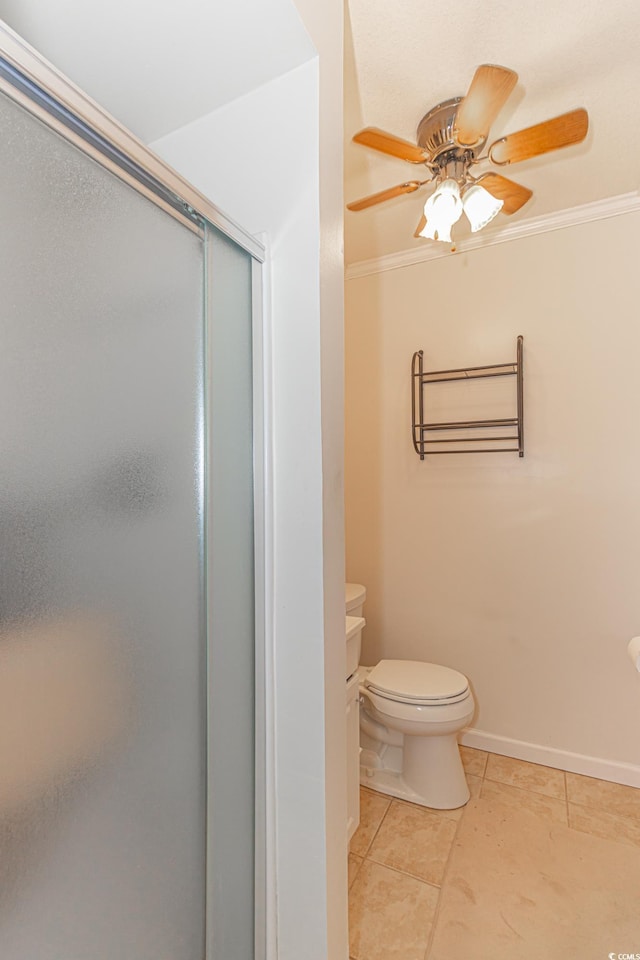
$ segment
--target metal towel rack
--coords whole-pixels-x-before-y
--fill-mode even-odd
[[[412,357],[412,435],[414,448],[422,461],[426,454],[484,453],[517,452],[520,458],[524,456],[523,403],[523,337],[519,335],[516,342],[516,362],[437,371],[423,371],[423,350],[417,351]],[[425,403],[424,390],[427,385],[464,380],[473,380],[506,376],[516,376],[516,416],[511,418],[440,422],[425,422]],[[429,438],[431,432],[453,432],[457,430],[471,431],[476,429],[483,430],[485,435],[460,438]],[[506,435],[495,436],[487,433],[497,428],[503,430],[513,428],[513,432]],[[485,446],[485,444],[512,441],[515,445],[506,447]],[[457,448],[431,449],[432,445],[459,444]],[[484,445],[470,448],[461,446],[471,443]]]

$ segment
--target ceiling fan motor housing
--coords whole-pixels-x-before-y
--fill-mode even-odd
[[[427,161],[443,171],[452,164],[462,164],[460,174],[479,156],[486,142],[486,137],[470,148],[457,145],[454,138],[454,127],[458,106],[464,98],[456,97],[445,101],[432,108],[421,120],[417,129],[417,143],[427,154]],[[458,180],[457,170],[453,169],[446,172]]]

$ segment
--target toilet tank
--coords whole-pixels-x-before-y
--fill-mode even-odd
[[[345,583],[345,612],[347,616],[362,617],[363,613],[363,607],[366,597],[366,587],[360,584],[352,583]]]

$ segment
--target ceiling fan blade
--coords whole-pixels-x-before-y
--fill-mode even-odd
[[[588,130],[588,113],[583,107],[560,116],[509,135],[495,142],[489,149],[489,157],[495,164],[504,165],[525,160],[564,147],[581,142],[586,137]]]
[[[493,122],[513,90],[519,77],[513,70],[497,65],[485,64],[478,67],[466,96],[457,108],[454,130],[454,138],[460,146],[473,147],[485,139]]]
[[[347,204],[347,208],[351,211],[359,211],[374,205],[407,193],[413,192],[428,181],[409,181],[388,189]]]
[[[414,144],[374,127],[368,127],[354,135],[353,141],[392,156],[414,163],[424,163],[426,158],[422,149]]]
[[[423,213],[416,229],[414,233],[414,237],[418,239],[421,238],[421,232],[425,227],[427,223],[426,217]]]
[[[495,198],[503,201],[502,213],[510,215],[518,211],[532,197],[532,191],[525,187],[496,173],[486,173],[475,182],[484,188]]]

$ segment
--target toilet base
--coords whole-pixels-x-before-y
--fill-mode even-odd
[[[360,774],[360,783],[382,793],[433,809],[455,809],[465,805],[470,796],[455,734],[436,737],[405,736],[402,748],[363,749],[361,753]],[[375,746],[369,737],[369,747]]]
[[[360,781],[361,785],[380,793],[420,805],[427,806],[424,799],[408,786],[400,773],[390,770],[361,765],[360,770]]]

